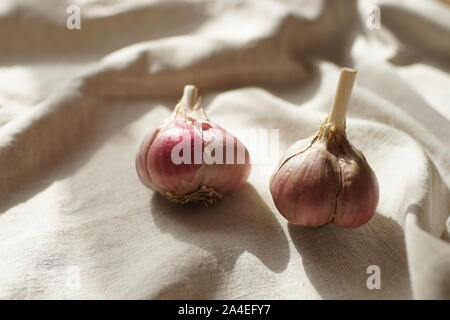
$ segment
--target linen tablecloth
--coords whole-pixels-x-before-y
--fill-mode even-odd
[[[450,108],[450,7],[448,1],[332,1],[219,0],[135,1],[59,0],[23,1],[1,0],[0,13],[0,299],[450,299],[450,193]],[[356,68],[359,72],[348,110],[347,133],[350,141],[363,152],[378,178],[381,198],[375,217],[366,225],[349,231],[330,225],[312,229],[289,225],[274,206],[267,183],[279,157],[292,142],[312,135],[329,110],[341,66]],[[198,86],[208,117],[237,135],[247,129],[278,132],[278,150],[254,162],[248,183],[213,206],[185,206],[169,203],[140,184],[133,161],[142,136],[170,114],[186,83]],[[371,270],[377,271],[380,287],[370,287]],[[258,158],[258,144],[247,144],[254,160]]]

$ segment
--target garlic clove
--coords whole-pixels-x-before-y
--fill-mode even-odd
[[[341,188],[339,192],[336,210],[333,224],[346,228],[353,228],[363,225],[369,221],[374,214],[378,203],[379,193],[379,188],[377,179],[373,171],[367,163],[365,158],[361,152],[354,147],[345,139],[341,144],[345,152],[339,155],[339,165],[341,169]]]
[[[158,134],[160,130],[159,128],[155,128],[148,133],[143,139],[139,147],[139,150],[137,154],[135,163],[137,172],[140,179],[143,184],[148,187],[159,192],[163,191],[155,184],[153,182],[150,176],[149,172],[147,168],[147,150],[152,144],[154,140]]]
[[[210,186],[216,190],[220,190],[220,192],[225,193],[232,191],[238,186],[244,185],[250,173],[250,156],[248,151],[242,142],[217,124],[213,124],[213,127],[203,131],[203,136],[205,147],[205,161],[208,168],[203,179],[203,183]],[[209,150],[214,150],[213,159],[208,158]],[[213,165],[207,165],[215,158],[218,161]],[[230,179],[230,177],[235,177],[235,179]]]
[[[147,158],[147,166],[152,169],[149,172],[155,184],[166,190],[170,190],[175,193],[180,194],[189,193],[191,190],[200,188],[201,177],[198,171],[202,164],[188,163],[190,164],[177,164],[172,161],[172,149],[184,141],[189,145],[191,154],[194,154],[195,140],[201,142],[201,132],[196,128],[190,124],[185,123],[178,119],[170,122],[161,128],[160,132],[148,149]]]
[[[292,157],[284,163],[280,169],[275,175],[271,184],[271,191],[276,207],[285,218],[290,222],[297,225],[314,227],[323,225],[330,222],[334,209],[335,201],[335,197],[338,187],[337,180],[337,171],[335,159],[325,150],[325,146],[320,143],[309,148],[304,152]]]

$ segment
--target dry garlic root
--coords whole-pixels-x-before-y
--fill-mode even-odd
[[[136,168],[141,181],[144,185],[158,192],[171,201],[179,203],[200,203],[211,204],[222,197],[224,193],[231,191],[244,184],[251,170],[249,154],[244,145],[235,137],[209,119],[204,112],[200,104],[197,88],[188,84],[184,89],[183,97],[174,110],[172,116],[153,129],[143,140],[136,157]]]
[[[275,205],[282,215],[291,223],[302,226],[315,227],[331,223],[344,228],[355,228],[368,222],[374,214],[378,203],[379,193],[377,178],[362,153],[347,141],[345,130],[346,126],[345,118],[348,103],[356,75],[356,70],[344,68],[341,72],[337,90],[329,117],[323,121],[316,135],[306,139],[298,141],[290,147],[281,160],[278,168],[271,178],[270,189]]]

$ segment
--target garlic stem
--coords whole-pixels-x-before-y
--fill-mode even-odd
[[[352,90],[355,80],[357,72],[355,69],[347,68],[342,68],[341,71],[336,91],[334,97],[332,106],[328,118],[328,123],[332,124],[337,128],[345,131],[345,121],[347,110],[348,103],[351,95]]]
[[[193,85],[186,85],[184,88],[182,99],[182,100],[184,103],[189,109],[193,109],[197,103],[198,99],[198,88]]]

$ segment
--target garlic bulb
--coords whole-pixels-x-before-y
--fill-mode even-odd
[[[346,126],[345,121],[346,110],[356,74],[356,70],[344,68],[341,72],[338,86],[331,111],[329,117],[323,121],[316,135],[306,139],[298,141],[290,147],[281,160],[278,168],[271,178],[270,189],[275,205],[282,215],[291,223],[303,226],[315,227],[330,223],[346,228],[352,228],[360,226],[368,222],[374,214],[378,203],[379,191],[376,177],[361,151],[352,146],[347,139],[345,131]]]
[[[175,108],[171,117],[152,130],[143,140],[136,157],[136,166],[139,177],[143,184],[161,194],[170,201],[181,203],[201,202],[207,204],[213,203],[225,193],[235,189],[245,183],[251,169],[249,154],[244,145],[235,137],[209,119],[200,105],[200,100],[195,86],[189,85],[184,87],[184,93],[182,98]]]

